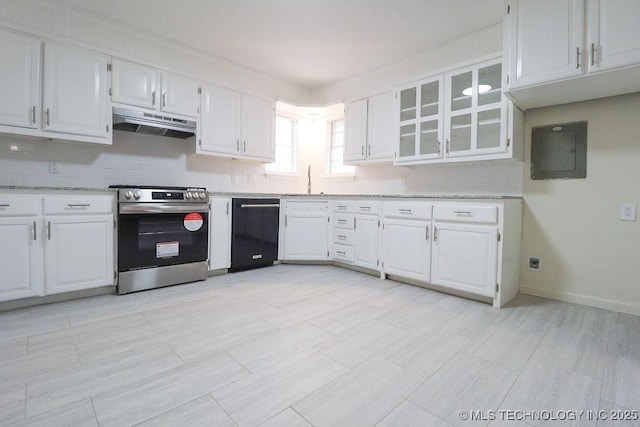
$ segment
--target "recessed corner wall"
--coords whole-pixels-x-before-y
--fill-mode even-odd
[[[628,95],[526,111],[525,119],[524,210],[522,258],[521,263],[521,291],[563,300],[626,312],[640,314],[640,222],[623,222],[618,219],[621,202],[640,204],[640,93]],[[588,121],[587,154],[587,178],[563,180],[530,180],[531,127],[584,120]],[[540,272],[528,269],[528,257],[533,255],[543,258]]]

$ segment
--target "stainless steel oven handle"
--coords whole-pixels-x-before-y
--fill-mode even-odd
[[[276,203],[274,204],[241,204],[240,207],[243,208],[267,208],[278,207],[281,205]]]
[[[207,213],[209,209],[209,204],[191,204],[187,205],[183,204],[178,205],[162,204],[136,203],[129,203],[125,204],[120,204],[120,214],[133,214],[156,213],[187,213],[198,212]]]

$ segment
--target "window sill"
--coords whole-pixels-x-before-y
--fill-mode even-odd
[[[326,175],[324,178],[325,181],[333,181],[338,182],[343,181],[345,182],[350,181],[354,181],[357,175],[353,174],[335,174],[333,175]]]
[[[282,180],[289,180],[291,181],[299,179],[297,174],[289,173],[275,172],[271,172],[265,171],[265,176],[267,179]]]

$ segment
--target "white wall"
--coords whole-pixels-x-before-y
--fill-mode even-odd
[[[633,313],[640,314],[640,220],[635,222],[622,222],[618,220],[620,202],[640,203],[640,93],[527,111],[525,122],[526,143],[525,148],[524,198],[525,202],[521,272],[521,291],[534,294]],[[533,126],[588,120],[587,163],[587,178],[572,180],[531,180],[528,172],[530,168],[530,134]],[[531,255],[541,256],[543,262],[541,271],[528,270],[527,258]]]

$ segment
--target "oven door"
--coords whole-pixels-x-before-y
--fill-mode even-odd
[[[155,204],[132,203],[120,205],[118,239],[118,268],[119,272],[197,262],[207,261],[208,255],[208,204],[201,204],[188,206],[176,204]]]

